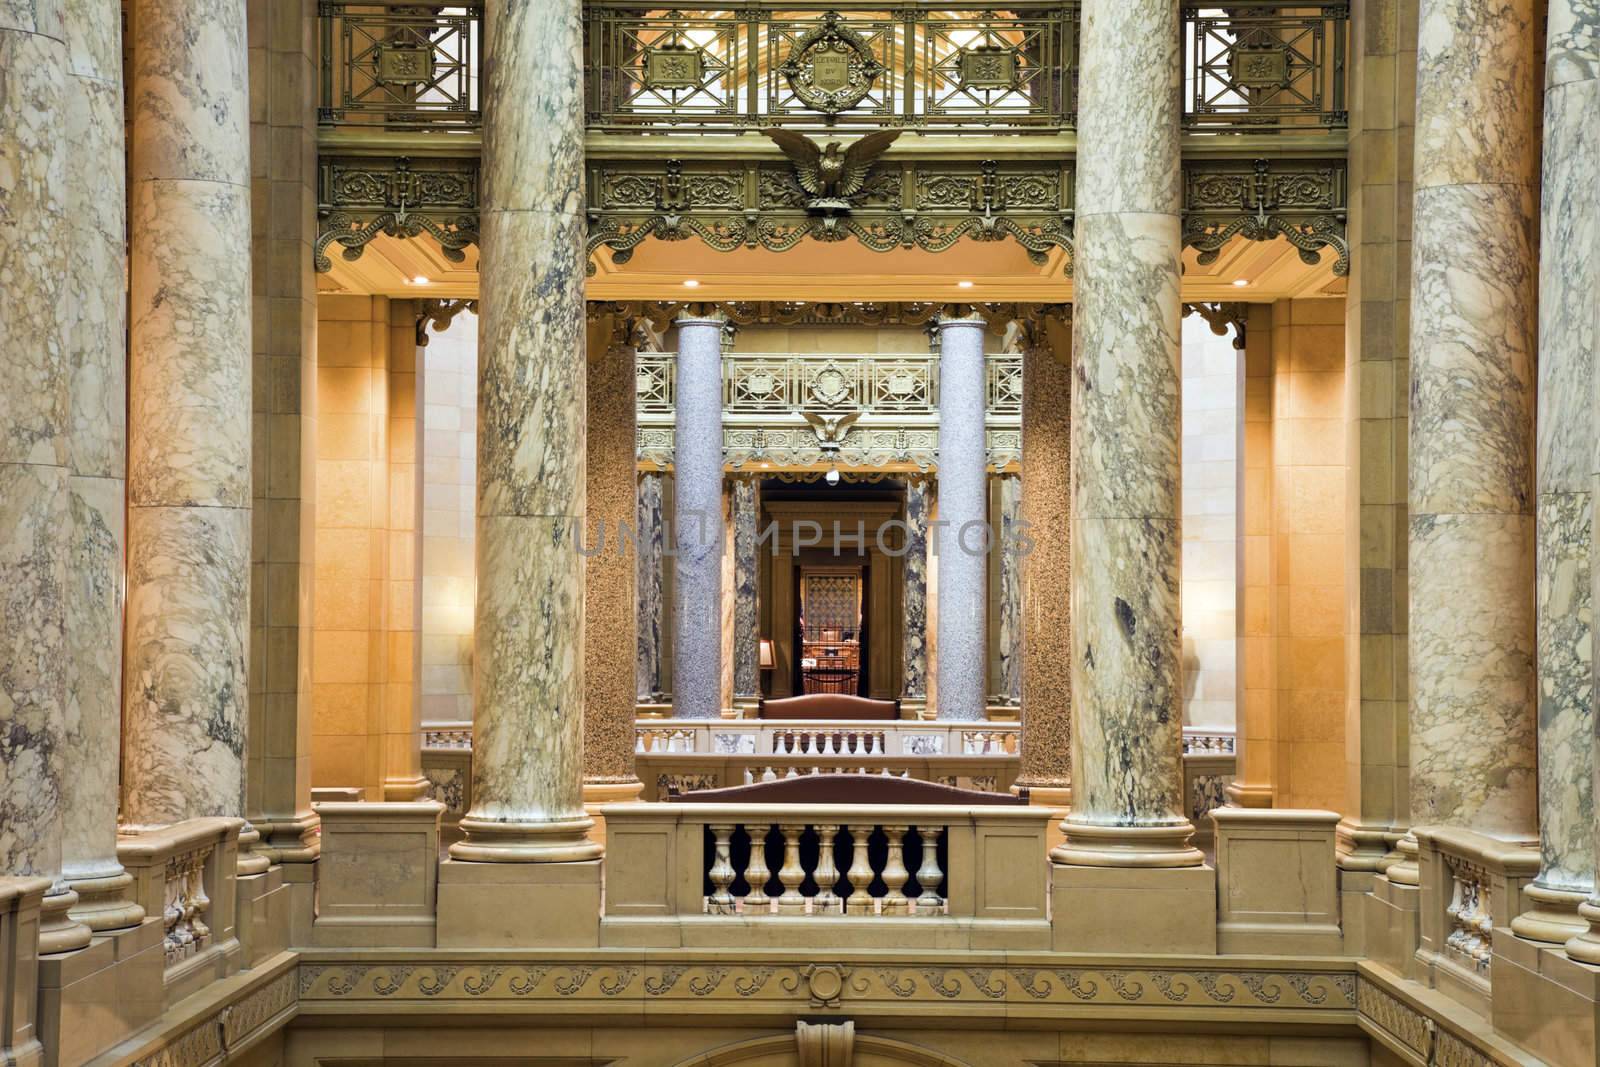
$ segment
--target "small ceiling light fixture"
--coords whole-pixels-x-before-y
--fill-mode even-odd
[[[686,279],[683,283],[684,287],[693,288],[699,287],[700,283],[697,279]]]
[[[825,475],[825,480],[828,485],[834,486],[839,483],[841,476],[838,468],[830,468]]]
[[[1246,279],[1240,278],[1238,279],[1234,279],[1231,284],[1235,287],[1246,287],[1251,283]]]
[[[430,284],[430,280],[427,276],[417,275],[410,279],[410,284],[417,286],[425,286]]]
[[[974,287],[974,282],[967,280],[962,280],[957,282],[958,288],[968,289]]]

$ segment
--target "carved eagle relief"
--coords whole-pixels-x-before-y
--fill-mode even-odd
[[[803,134],[781,128],[764,128],[763,133],[774,141],[790,160],[801,188],[811,197],[807,204],[808,210],[847,211],[851,208],[849,198],[862,190],[871,166],[901,134],[901,130],[884,130],[866,135],[842,151],[839,142],[831,141],[821,148]]]

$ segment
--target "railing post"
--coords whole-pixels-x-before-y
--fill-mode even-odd
[[[745,874],[745,879],[749,886],[749,892],[744,899],[744,909],[747,914],[754,909],[766,912],[770,899],[764,888],[772,876],[765,859],[765,842],[770,827],[766,823],[744,825],[750,840],[750,855]]]
[[[845,909],[847,914],[870,914],[873,909],[873,900],[870,891],[873,874],[868,855],[868,843],[873,829],[873,825],[850,825],[848,828],[852,839],[853,857],[847,876],[852,890],[847,899]]]

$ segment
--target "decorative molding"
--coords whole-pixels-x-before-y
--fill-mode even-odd
[[[132,1067],[205,1067],[225,1061],[228,1057],[268,1029],[275,1029],[287,1023],[297,1006],[300,981],[296,967],[290,967],[274,978],[230,1004],[226,1004],[151,1053],[132,1062]]]
[[[1319,264],[1322,248],[1332,248],[1337,256],[1332,270],[1336,276],[1348,276],[1350,259],[1346,230],[1348,206],[1348,172],[1345,160],[1254,160],[1194,160],[1184,164],[1184,244],[1199,249],[1198,264],[1205,265],[1215,262],[1224,246],[1237,235],[1253,241],[1269,241],[1281,235],[1298,250],[1301,260],[1309,265]]]
[[[422,158],[396,157],[325,157],[319,160],[318,206],[319,232],[313,251],[315,270],[323,274],[333,267],[326,251],[331,244],[339,244],[347,262],[359,259],[370,242],[381,233],[394,238],[416,237],[426,232],[437,240],[446,258],[455,263],[465,262],[465,247],[478,243],[479,163],[476,158]]]
[[[920,963],[660,963],[628,960],[609,962],[426,963],[421,961],[368,964],[302,963],[299,994],[305,1004],[346,1003],[369,1007],[384,1002],[577,1002],[724,1001],[788,1007],[797,1012],[822,1009],[861,1011],[876,1004],[897,1009],[908,1002],[992,1009],[1000,1001],[1013,1009],[1113,1006],[1353,1011],[1357,1002],[1357,980],[1351,971],[1290,969],[952,965]]]

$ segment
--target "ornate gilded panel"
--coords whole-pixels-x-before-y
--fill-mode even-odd
[[[477,127],[482,123],[477,91],[482,57],[478,47],[483,3],[465,3],[445,8],[418,4],[325,2],[319,4],[321,74],[319,120],[323,125],[362,126],[383,130],[405,130],[445,127]]]
[[[326,252],[331,243],[340,245],[346,261],[359,259],[368,243],[380,233],[399,238],[428,234],[438,241],[446,258],[458,263],[465,259],[464,249],[478,241],[479,169],[476,159],[412,159],[405,157],[324,157],[319,163],[319,233],[314,249],[315,268],[322,273],[332,268]]]

